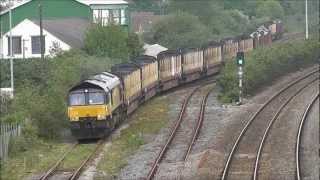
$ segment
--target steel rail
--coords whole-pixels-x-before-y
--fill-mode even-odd
[[[102,139],[97,143],[97,145],[93,152],[83,161],[79,167],[80,168],[78,168],[74,171],[72,175],[69,179],[70,180],[74,180],[78,179],[78,178],[82,172],[83,168],[87,165],[88,162],[92,160],[92,159],[96,153],[104,143],[106,141]]]
[[[298,131],[297,135],[296,146],[295,150],[296,154],[295,158],[296,164],[296,178],[297,180],[301,180],[301,176],[300,161],[300,151],[301,137],[302,131],[304,124],[307,119],[308,115],[311,110],[313,106],[317,99],[318,101],[319,99],[319,92],[313,99],[309,105],[307,107],[300,122]]]
[[[197,139],[201,128],[203,123],[204,117],[205,109],[207,102],[208,97],[211,92],[214,89],[210,89],[207,93],[203,98],[201,105],[201,107],[198,119],[196,128],[194,130],[192,139],[189,144],[188,147],[188,149],[183,158],[185,162],[188,157],[196,140]]]
[[[230,164],[236,149],[237,148],[240,141],[244,135],[248,128],[260,112],[264,109],[277,97],[282,93],[294,85],[301,81],[318,72],[320,72],[319,71],[318,67],[317,69],[309,73],[304,76],[299,78],[292,82],[290,84],[283,88],[275,94],[264,103],[255,113],[249,120],[244,127],[238,136],[229,154],[223,170],[221,180],[225,180],[226,179]]]
[[[40,177],[40,180],[47,180],[52,174],[53,173],[54,173],[66,157],[78,144],[79,143],[74,143],[70,149],[65,153],[63,155],[55,164],[55,165],[52,166],[44,175]]]
[[[146,179],[149,180],[151,180],[154,176],[158,168],[159,163],[160,163],[164,156],[168,148],[172,141],[175,136],[177,130],[180,126],[184,116],[186,108],[190,100],[193,95],[200,87],[214,83],[215,81],[216,80],[200,85],[192,90],[192,92],[185,98],[180,111],[177,121],[176,121],[173,129],[171,130],[170,135],[166,143],[162,148],[156,159],[153,164],[151,170],[150,170]]]
[[[313,84],[316,80],[319,80],[319,78],[317,78],[313,80],[313,81],[306,85],[302,87],[291,96],[290,97],[290,98],[285,101],[274,115],[270,122],[269,123],[266,129],[260,142],[256,157],[255,162],[253,178],[253,180],[257,180],[258,179],[258,175],[259,165],[261,154],[269,132],[271,128],[274,123],[278,118],[283,109],[296,97],[305,89],[309,86]]]

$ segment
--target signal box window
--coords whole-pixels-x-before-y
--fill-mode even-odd
[[[123,9],[121,9],[121,25],[126,25],[127,21],[126,23],[126,17],[125,10]]]
[[[12,45],[13,54],[21,54],[22,52],[21,37],[22,36],[14,36],[16,37],[12,37],[12,42],[13,42]],[[11,55],[11,39],[9,36],[8,39],[8,55]]]
[[[95,23],[99,23],[104,26],[105,26],[112,23],[116,25],[126,25],[126,18],[125,9],[94,9],[93,12],[93,22]]]

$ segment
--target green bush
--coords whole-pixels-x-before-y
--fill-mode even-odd
[[[283,8],[280,3],[276,0],[269,0],[267,1],[260,1],[257,6],[256,11],[257,18],[258,17],[269,17],[273,19],[283,19],[285,13]]]
[[[143,45],[138,35],[134,33],[129,33],[128,40],[127,44],[130,58],[136,57],[143,53],[144,49],[143,51]]]
[[[62,130],[67,127],[68,123],[66,114],[67,102],[67,92],[70,87],[81,80],[91,75],[108,70],[112,64],[117,63],[117,59],[112,60],[108,58],[98,58],[86,55],[86,54],[80,51],[70,51],[51,59],[47,59],[44,61],[37,59],[25,61],[19,61],[15,62],[15,83],[16,81],[15,97],[9,105],[8,112],[0,116],[2,122],[23,122],[27,119],[29,124],[35,127],[37,135],[41,137],[52,138],[57,137]]]
[[[132,34],[128,34],[124,28],[120,26],[112,25],[106,26],[96,25],[92,25],[88,30],[85,36],[84,44],[84,48],[86,52],[90,55],[105,57],[124,59],[128,59],[128,57],[138,55],[140,54],[142,49],[142,45],[139,39],[136,35]]]
[[[208,37],[210,37],[210,33],[208,28],[203,24],[199,21],[198,17],[187,13],[180,12],[175,14],[169,15],[164,17],[155,24],[154,25],[150,33],[146,35],[148,40],[152,43],[157,43],[172,49],[190,47],[200,47],[203,43],[208,41]]]
[[[285,44],[278,44],[271,47],[258,49],[253,51],[246,55],[246,63],[244,69],[244,94],[247,95],[255,93],[258,89],[265,86],[269,84],[274,80],[283,75],[287,73],[292,72],[311,64],[316,63],[320,55],[319,49],[320,47],[320,43],[315,40],[309,40],[307,41],[296,41]],[[223,69],[221,74],[218,80],[218,84],[222,87],[222,92],[220,95],[220,99],[224,102],[231,102],[237,100],[239,91],[238,86],[237,67],[234,60],[229,60],[226,65]]]

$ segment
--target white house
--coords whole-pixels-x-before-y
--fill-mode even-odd
[[[73,19],[63,19],[47,20],[43,20],[43,32],[45,48],[45,56],[52,56],[54,52],[61,51],[66,51],[72,48],[81,48],[83,45],[83,40],[86,29],[89,27],[90,23],[89,20],[72,18]],[[12,29],[12,34],[13,50],[14,58],[37,58],[41,57],[40,44],[40,32],[39,21],[26,19],[20,23],[13,28]],[[10,32],[5,33],[0,40],[0,57],[5,59],[10,58]]]

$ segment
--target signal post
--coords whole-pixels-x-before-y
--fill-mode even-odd
[[[242,103],[243,86],[243,67],[245,62],[244,57],[244,52],[238,52],[237,51],[236,62],[238,66],[238,70],[239,86],[239,101],[236,103],[239,105],[243,104]]]

